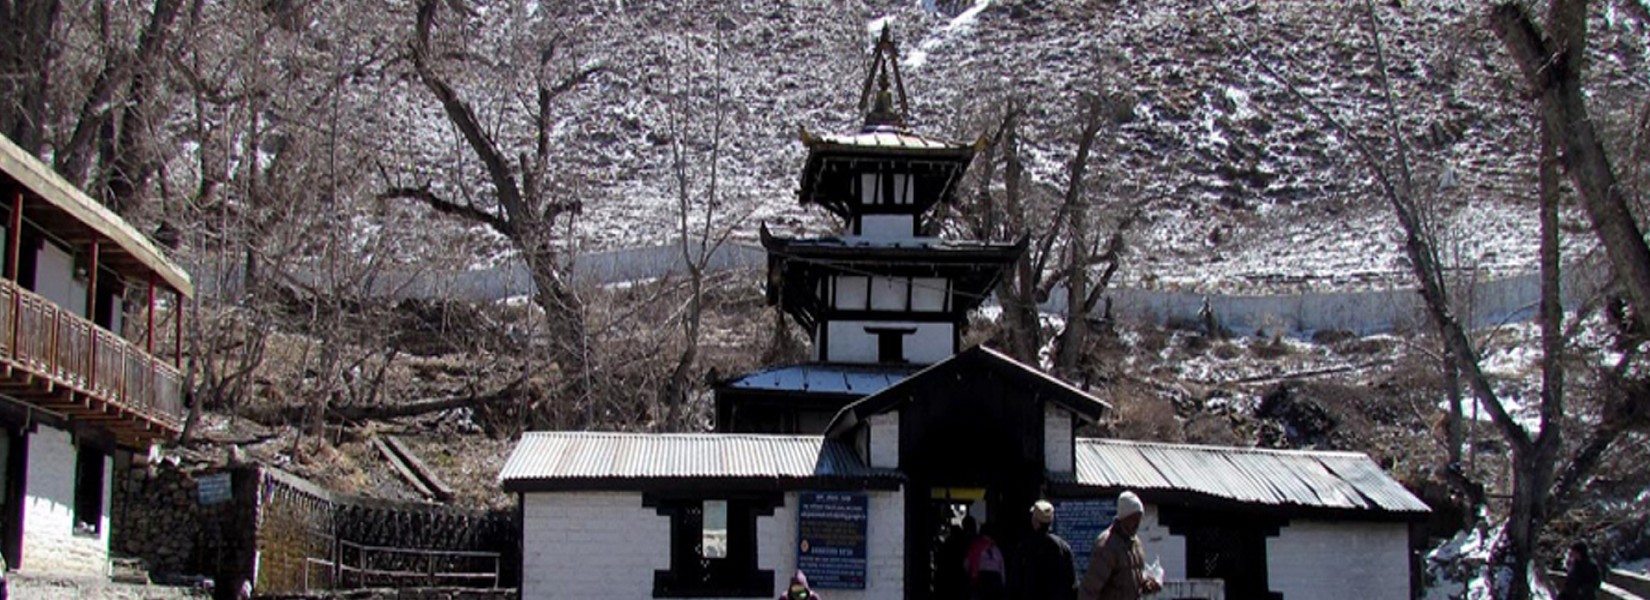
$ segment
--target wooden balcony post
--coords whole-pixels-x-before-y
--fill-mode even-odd
[[[173,366],[181,370],[182,366],[181,362],[183,331],[183,324],[185,316],[185,312],[183,309],[184,298],[181,291],[175,290],[175,309],[174,358]]]
[[[156,298],[155,290],[156,288],[155,282],[156,276],[151,272],[148,277],[147,294],[147,318],[145,334],[145,347],[146,353],[153,355],[154,351],[154,322]]]
[[[53,304],[49,308],[51,316],[51,331],[49,348],[47,354],[47,372],[59,378],[63,377],[58,371],[58,351],[61,340],[61,311]]]
[[[93,240],[90,245],[89,269],[87,277],[87,285],[86,316],[91,325],[88,331],[86,388],[96,390],[98,364],[97,359],[98,334],[96,324],[97,306],[97,291],[100,250],[100,244],[97,240]]]
[[[10,345],[14,361],[19,355],[18,346],[19,337],[18,333],[21,310],[21,294],[17,292],[22,289],[19,279],[20,242],[22,230],[22,221],[23,193],[21,189],[14,194],[11,210],[7,249],[6,264],[16,288],[13,295],[11,334]]]

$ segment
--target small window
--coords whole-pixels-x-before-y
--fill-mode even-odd
[[[98,449],[81,445],[77,453],[75,474],[74,521],[74,533],[81,535],[96,535],[100,533],[104,507],[104,471],[105,453]]]
[[[777,494],[731,498],[686,498],[673,495],[661,497],[644,493],[644,505],[656,509],[658,514],[671,519],[670,568],[654,572],[653,598],[684,597],[769,597],[775,585],[774,571],[758,569],[756,523],[758,516],[772,515],[773,508],[782,504],[782,497]]]
[[[947,301],[950,295],[949,280],[945,278],[913,278],[912,283],[912,307],[913,311],[932,312],[941,312],[947,310]]]
[[[862,310],[867,309],[869,278],[864,276],[835,276],[835,290],[834,307],[840,310]]]
[[[865,205],[872,205],[881,203],[881,188],[879,175],[875,173],[862,173],[860,176],[860,191],[861,203]]]
[[[702,513],[702,527],[701,556],[706,559],[726,559],[728,555],[727,521],[728,513],[728,502],[724,500],[707,500],[703,502]]]
[[[894,174],[891,178],[893,187],[892,192],[892,196],[895,204],[908,205],[913,203],[913,188],[912,177],[907,174]]]
[[[905,311],[909,309],[910,291],[910,279],[901,277],[876,277],[871,279],[871,298],[870,309],[880,311]]]

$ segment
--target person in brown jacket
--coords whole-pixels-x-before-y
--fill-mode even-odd
[[[1125,491],[1119,496],[1116,517],[1110,527],[1099,535],[1094,543],[1087,568],[1079,588],[1078,600],[1138,600],[1144,594],[1155,593],[1161,589],[1161,583],[1144,575],[1145,565],[1143,547],[1135,535],[1143,517],[1143,504],[1135,493]]]

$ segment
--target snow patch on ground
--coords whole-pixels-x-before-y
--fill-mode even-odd
[[[1490,530],[1478,529],[1465,530],[1428,552],[1425,558],[1425,585],[1422,597],[1426,600],[1486,600],[1492,597],[1491,575],[1487,565],[1494,547],[1503,529],[1498,527]]]
[[[913,48],[908,49],[901,61],[902,66],[911,69],[921,68],[927,64],[930,54],[936,51],[955,35],[965,32],[977,22],[979,14],[992,4],[992,0],[976,0],[972,6],[944,23],[933,32],[924,38]],[[881,21],[891,17],[884,17]]]
[[[1615,568],[1632,573],[1650,575],[1650,558],[1646,558],[1621,564]]]

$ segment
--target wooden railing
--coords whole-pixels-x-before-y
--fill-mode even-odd
[[[179,372],[174,367],[159,360],[111,332],[98,327],[88,320],[65,310],[41,296],[18,286],[12,281],[0,279],[0,356],[37,375],[84,392],[131,411],[138,412],[173,428],[181,426],[184,412]]]
[[[309,557],[305,558],[304,591],[355,589],[379,587],[399,588],[412,587],[434,587],[499,588],[501,573],[501,554],[496,552],[402,548],[364,545],[340,540],[335,543],[339,560]]]

